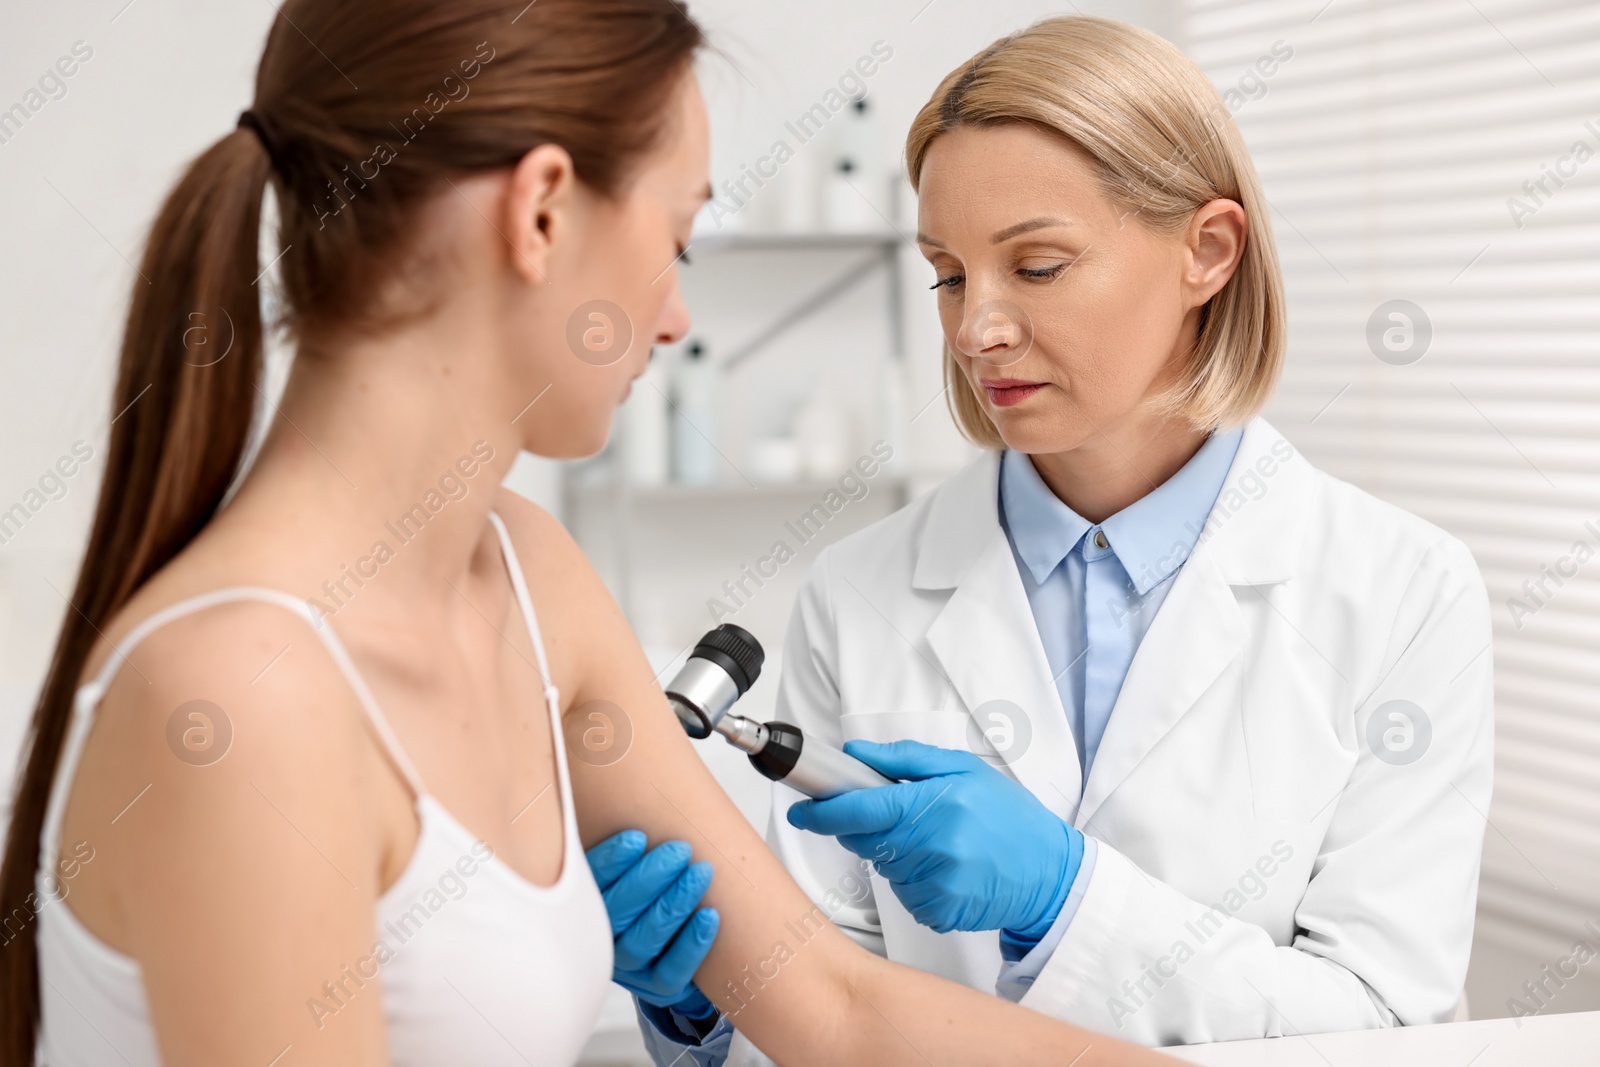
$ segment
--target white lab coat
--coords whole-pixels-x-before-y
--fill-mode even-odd
[[[1138,648],[1083,789],[1075,746],[997,510],[998,453],[984,454],[912,505],[820,552],[791,615],[778,697],[777,716],[836,746],[848,739],[914,739],[958,749],[1001,722],[974,718],[974,709],[1000,699],[1022,709],[1002,769],[1099,844],[1098,863],[1067,933],[1020,1003],[1061,1019],[1150,1046],[1438,1022],[1451,1017],[1465,982],[1492,774],[1492,650],[1487,593],[1468,549],[1443,531],[1313,468],[1263,419],[1251,421],[1205,530]],[[1002,964],[996,932],[939,934],[916,923],[877,873],[867,895],[854,881],[862,862],[831,839],[791,828],[783,813],[800,795],[777,783],[768,841],[809,896],[855,940],[892,959],[992,993]],[[737,1034],[729,1063],[766,1062]]]

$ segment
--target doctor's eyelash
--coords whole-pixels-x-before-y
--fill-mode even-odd
[[[1040,280],[1055,280],[1071,263],[1065,261],[1047,268],[1018,268],[1017,273],[1029,278]],[[965,280],[963,275],[952,275],[945,278],[939,279],[928,288],[934,290],[944,287],[953,287]]]

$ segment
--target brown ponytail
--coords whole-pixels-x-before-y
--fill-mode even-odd
[[[378,299],[417,203],[450,175],[510,165],[539,143],[559,143],[571,153],[579,179],[601,194],[615,195],[664,127],[663,102],[704,38],[673,0],[451,0],[349,0],[343,3],[289,0],[272,27],[259,68],[253,111],[266,125],[233,130],[195,159],[159,211],[141,261],[123,337],[107,459],[87,550],[36,708],[12,810],[0,885],[0,1067],[31,1067],[39,1020],[35,882],[44,812],[80,677],[97,635],[137,589],[183,549],[216,512],[242,461],[261,379],[263,330],[257,281],[261,259],[279,255],[284,306],[280,325],[305,348],[324,330],[377,329],[395,317]],[[279,205],[279,246],[257,255],[262,198],[270,179]]]

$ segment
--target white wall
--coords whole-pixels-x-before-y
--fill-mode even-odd
[[[40,509],[18,535],[0,547],[0,777],[9,785],[16,750],[72,588],[98,486],[121,323],[146,227],[183,163],[231,128],[250,97],[254,68],[273,10],[267,3],[220,4],[191,0],[140,0],[122,11],[125,0],[8,5],[0,13],[0,109],[21,101],[43,73],[80,41],[93,53],[66,82],[66,95],[48,101],[0,149],[0,203],[5,203],[0,262],[0,354],[5,371],[0,420],[0,508],[19,501],[51,464],[81,438],[95,450],[95,460],[69,481],[66,495]]]

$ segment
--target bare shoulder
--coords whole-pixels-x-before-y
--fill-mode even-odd
[[[92,664],[113,656],[120,660],[105,691],[74,782],[65,832],[100,831],[110,847],[108,869],[154,888],[162,862],[189,869],[197,854],[213,854],[217,842],[248,840],[258,845],[283,837],[284,826],[343,853],[348,865],[373,869],[382,845],[373,815],[379,766],[354,692],[306,617],[282,605],[258,600],[234,600],[203,607],[166,622],[130,649],[122,620],[110,631],[120,650],[97,649]],[[225,850],[232,857],[271,856],[271,848]]]
[[[500,487],[495,498],[494,510],[503,520],[518,552],[525,574],[530,577],[536,575],[556,580],[579,565],[592,575],[592,570],[580,547],[563,524],[547,510],[528,498],[508,488]]]
[[[308,618],[283,604],[259,599],[232,599],[197,608],[161,624],[130,649],[128,639],[131,627],[120,619],[111,632],[116,648],[103,641],[90,658],[91,669],[118,660],[102,702],[99,718],[104,723],[162,717],[182,703],[197,701],[214,704],[220,716],[242,719],[234,726],[246,728],[252,745],[297,744],[299,731],[312,731],[336,739],[339,731],[329,729],[337,712],[354,704],[353,692]],[[256,719],[269,710],[271,729],[254,730],[269,724]]]

